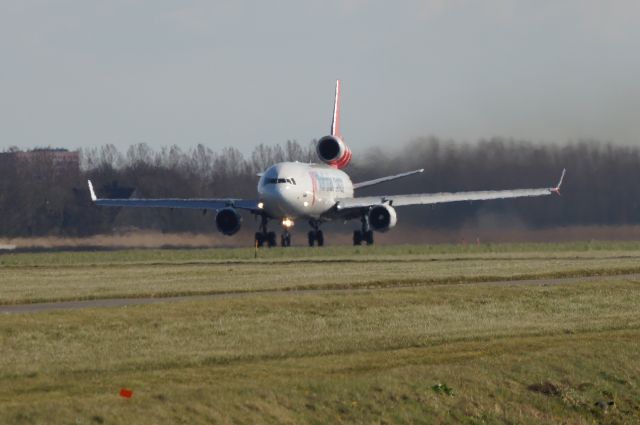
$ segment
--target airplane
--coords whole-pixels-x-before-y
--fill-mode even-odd
[[[562,171],[561,179],[555,187],[526,189],[475,191],[448,193],[428,193],[355,197],[354,191],[363,188],[421,173],[424,168],[399,174],[356,183],[342,170],[350,163],[352,152],[343,140],[340,130],[340,103],[341,81],[337,80],[336,85],[330,134],[319,139],[316,145],[316,153],[322,163],[283,162],[275,164],[259,175],[257,199],[105,199],[97,197],[91,181],[88,182],[91,199],[96,205],[115,207],[185,208],[216,211],[215,221],[218,231],[229,236],[236,234],[241,228],[242,217],[238,211],[247,211],[259,217],[260,225],[253,241],[257,247],[267,246],[272,247],[277,245],[275,232],[268,230],[269,220],[280,220],[283,230],[280,240],[281,246],[291,246],[290,230],[296,220],[307,220],[311,227],[308,236],[308,246],[323,246],[325,241],[320,227],[322,223],[333,220],[360,220],[361,228],[353,232],[353,245],[374,244],[373,231],[386,232],[397,224],[396,208],[411,205],[425,205],[455,202],[543,196],[559,193],[567,169]]]

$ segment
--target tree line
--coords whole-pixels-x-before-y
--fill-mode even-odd
[[[535,228],[575,225],[619,225],[640,223],[640,148],[588,141],[564,144],[544,144],[499,138],[470,143],[463,143],[426,137],[401,147],[376,148],[354,154],[354,161],[346,170],[355,182],[420,168],[426,169],[423,174],[361,190],[360,195],[500,189],[555,186],[563,168],[568,170],[560,199],[543,198],[447,204],[424,207],[408,207],[398,210],[400,221],[416,226],[454,228],[493,222],[497,226],[515,224]],[[258,174],[275,162],[288,161],[315,162],[316,158],[314,143],[302,145],[292,140],[279,145],[259,145],[247,157],[234,147],[217,151],[202,145],[187,149],[174,146],[155,150],[144,144],[137,144],[122,152],[111,145],[81,150],[81,167],[60,171],[46,156],[27,162],[16,161],[13,156],[0,154],[0,237],[56,235],[63,236],[83,236],[132,229],[151,229],[167,232],[215,232],[212,215],[201,211],[181,210],[101,208],[91,204],[86,184],[87,178],[92,180],[101,197],[214,197],[255,198]],[[252,226],[253,221],[245,221],[245,225]]]

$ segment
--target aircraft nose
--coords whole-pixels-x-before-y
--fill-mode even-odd
[[[276,184],[278,185],[273,185],[263,192],[264,201],[274,209],[278,211],[278,214],[287,215],[291,214],[292,209],[295,203],[290,190],[283,184]]]
[[[280,192],[279,188],[275,185],[269,185],[264,188],[262,195],[265,201],[272,202],[276,200],[280,197]]]

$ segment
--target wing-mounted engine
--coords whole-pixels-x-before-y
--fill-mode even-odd
[[[233,235],[239,231],[241,226],[242,218],[240,214],[236,210],[232,208],[225,208],[218,211],[215,218],[216,226],[218,230],[225,235],[229,236]]]
[[[352,155],[351,151],[339,136],[329,135],[323,137],[317,142],[316,151],[319,158],[325,163],[336,168],[341,169],[347,166],[351,159]]]
[[[381,232],[385,232],[394,227],[397,223],[397,215],[395,209],[388,205],[384,204],[372,207],[369,212],[369,223],[372,229]]]

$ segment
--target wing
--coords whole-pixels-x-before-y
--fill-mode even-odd
[[[107,199],[97,198],[91,181],[89,179],[88,183],[91,199],[96,205],[116,207],[140,207],[163,208],[208,209],[218,209],[228,207],[251,210],[260,210],[259,201],[255,200],[229,199],[174,199],[170,198],[166,199],[137,199],[133,198],[123,199]]]
[[[353,184],[353,188],[356,189],[362,188],[393,180],[409,176],[419,173],[421,173],[425,170],[423,169],[416,170],[407,172],[400,174],[395,175],[362,182]]]
[[[336,211],[342,211],[352,209],[358,209],[386,203],[393,206],[424,205],[464,201],[473,201],[527,197],[533,197],[550,195],[554,193],[558,194],[564,178],[566,170],[563,170],[558,186],[550,188],[523,189],[488,191],[477,191],[449,193],[416,194],[381,196],[372,196],[353,198],[338,199],[336,205]]]

